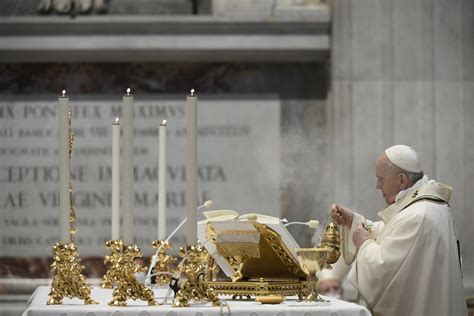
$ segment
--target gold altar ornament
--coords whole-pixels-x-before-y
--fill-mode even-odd
[[[69,207],[70,211],[69,222],[70,242],[74,244],[75,244],[75,236],[77,232],[77,228],[75,226],[76,215],[75,212],[72,201],[73,201],[72,194],[73,190],[71,182],[69,182],[69,190],[68,188],[69,196]],[[70,109],[69,108],[68,115],[68,138],[69,160],[71,160],[73,148],[74,140],[74,134],[72,130],[72,114]]]
[[[255,301],[259,302],[262,304],[279,304],[286,300],[284,299],[287,297],[280,295],[268,295],[266,296],[256,296],[256,297]]]
[[[191,300],[198,302],[212,302],[213,306],[219,306],[220,302],[215,292],[208,285],[205,280],[209,278],[210,271],[209,262],[209,253],[201,246],[188,246],[185,250],[182,246],[180,249],[180,255],[184,260],[178,265],[177,270],[180,273],[184,273],[185,277],[185,280],[177,293],[173,306],[178,307],[188,307]]]
[[[85,266],[80,265],[79,252],[76,245],[75,236],[77,229],[75,226],[76,215],[74,209],[72,195],[73,189],[69,178],[68,188],[69,192],[69,229],[70,241],[68,244],[56,243],[53,247],[53,262],[50,267],[55,274],[53,280],[47,303],[49,305],[62,304],[63,297],[83,299],[85,304],[99,304],[90,297],[91,288],[87,283],[85,277],[81,274]],[[73,149],[74,136],[71,125],[71,109],[68,112],[68,129],[69,159],[70,161]],[[63,89],[63,96],[66,94]]]
[[[158,252],[155,266],[153,268],[153,274],[157,274],[155,278],[157,284],[169,284],[172,275],[176,271],[172,268],[177,259],[174,257],[165,253],[172,247],[170,241],[156,240],[151,243],[155,249],[159,249],[159,252]]]
[[[135,276],[135,273],[147,271],[146,269],[133,261],[137,258],[143,257],[139,247],[135,245],[124,246],[122,240],[114,240],[106,243],[111,250],[111,256],[107,256],[105,260],[110,266],[103,280],[103,287],[111,285],[114,289],[112,294],[114,298],[107,304],[113,306],[127,306],[127,299],[137,300],[138,299],[146,301],[150,307],[157,304],[154,299],[154,295],[152,290],[146,287],[143,283],[138,281]]]

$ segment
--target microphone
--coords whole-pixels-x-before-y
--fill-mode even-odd
[[[208,209],[213,207],[213,205],[214,205],[212,200],[208,200],[204,202],[201,206],[197,207],[197,210]]]
[[[287,227],[291,225],[304,225],[309,227],[313,229],[318,229],[320,225],[319,221],[317,220],[310,220],[307,222],[289,222],[285,219],[283,219],[282,222],[285,223],[284,226]]]

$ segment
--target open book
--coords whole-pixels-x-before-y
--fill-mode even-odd
[[[299,246],[283,224],[279,218],[255,213],[240,215],[231,209],[205,212],[206,219],[198,223],[198,234],[199,242],[207,249],[223,272],[234,281],[257,281],[261,278],[268,280],[301,280],[306,278],[298,262],[296,250]]]

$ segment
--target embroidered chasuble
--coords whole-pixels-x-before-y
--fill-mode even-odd
[[[348,278],[359,291],[361,298],[376,315],[467,315],[467,310],[462,279],[455,228],[452,214],[448,203],[451,195],[451,188],[440,183],[430,180],[426,176],[413,186],[397,195],[396,202],[383,209],[379,214],[380,222],[370,222],[355,212],[351,230],[345,229],[345,238],[343,245],[351,257],[357,252],[352,240],[352,231],[361,223],[371,225],[372,239],[366,240],[360,248]]]

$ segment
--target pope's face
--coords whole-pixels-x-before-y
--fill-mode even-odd
[[[336,279],[327,279],[319,282],[318,281],[317,287],[318,293],[332,297],[335,297],[340,298],[342,295],[343,290],[340,281]]]
[[[377,160],[376,165],[376,175],[377,181],[376,188],[381,190],[383,196],[387,204],[394,204],[396,195],[401,191],[399,174],[393,171],[388,165],[389,161],[385,154]]]

